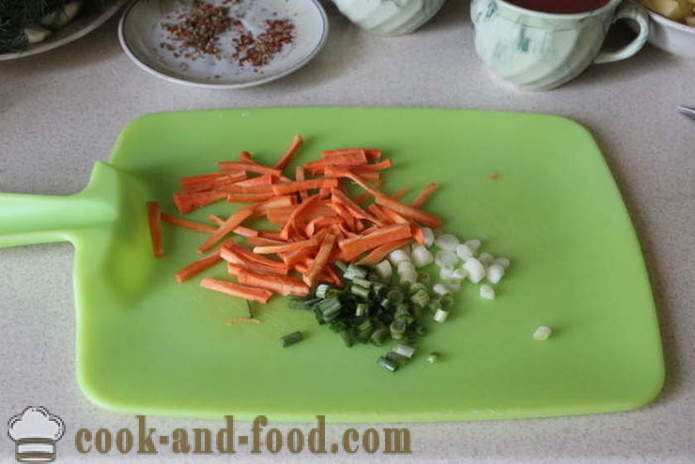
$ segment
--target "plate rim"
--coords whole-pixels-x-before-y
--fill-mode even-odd
[[[196,82],[176,77],[153,68],[144,62],[134,53],[129,44],[125,32],[125,24],[132,9],[141,0],[133,0],[126,8],[123,12],[119,21],[118,28],[118,36],[121,47],[130,60],[135,63],[138,67],[155,76],[170,82],[179,84],[191,87],[213,89],[242,89],[262,85],[282,78],[297,71],[309,63],[323,48],[327,40],[330,26],[325,10],[318,0],[310,0],[319,13],[322,24],[322,31],[321,36],[317,44],[311,52],[296,64],[276,74],[248,82],[238,84],[208,83]]]

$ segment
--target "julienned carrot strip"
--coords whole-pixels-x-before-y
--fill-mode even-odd
[[[248,262],[254,262],[263,266],[276,269],[282,271],[286,271],[287,267],[284,263],[270,259],[264,256],[255,254],[251,251],[231,241],[226,243],[222,248],[226,248],[232,250],[244,260]]]
[[[208,238],[198,249],[198,252],[205,252],[226,235],[231,232],[244,221],[253,215],[254,211],[252,207],[247,207],[239,210],[233,214],[212,234]]]
[[[363,209],[357,204],[350,199],[345,193],[338,189],[334,189],[332,192],[332,197],[333,201],[340,203],[344,207],[356,218],[360,219],[364,219],[376,224],[382,225],[381,221],[376,218]]]
[[[286,224],[292,213],[297,207],[282,207],[280,208],[271,208],[266,210],[266,216],[269,222],[276,224],[282,225]]]
[[[398,224],[384,227],[370,234],[353,238],[346,239],[339,242],[339,246],[344,257],[349,261],[351,261],[363,253],[378,247],[386,243],[397,240],[409,238],[413,235],[409,224]]]
[[[319,195],[313,195],[307,199],[297,207],[293,211],[287,221],[285,225],[281,231],[281,236],[284,240],[288,240],[291,233],[297,231],[296,222],[298,217],[309,208],[319,200]]]
[[[224,259],[228,263],[227,268],[228,273],[235,276],[237,275],[239,269],[243,269],[249,271],[261,274],[272,275],[287,275],[288,270],[282,271],[275,269],[269,268],[253,262],[248,262],[244,261],[233,263],[228,259]],[[229,254],[226,254],[227,258],[229,258]]]
[[[226,186],[217,187],[216,190],[220,191],[224,191],[231,195],[261,194],[266,195],[273,195],[272,185],[263,185],[237,186],[236,184],[224,185]]]
[[[307,247],[308,248],[299,249],[288,253],[283,255],[282,258],[284,262],[287,266],[292,267],[297,263],[309,257],[314,253],[315,249]]]
[[[257,177],[252,178],[241,181],[235,183],[235,186],[242,187],[262,185],[269,185],[273,183],[273,176],[269,174],[265,174]]]
[[[333,268],[332,264],[327,264],[324,269],[324,275],[326,276],[326,280],[331,284],[339,288],[343,287],[343,283]],[[320,281],[322,277],[319,277],[318,281]]]
[[[274,293],[266,289],[220,280],[209,278],[205,278],[201,280],[201,286],[205,288],[213,290],[233,296],[262,303],[267,303]]]
[[[385,244],[374,249],[369,253],[365,257],[358,261],[357,265],[376,265],[388,256],[388,254],[397,249],[405,245],[412,240],[408,238],[406,239],[398,240],[391,242]]]
[[[413,201],[411,205],[416,208],[420,208],[422,206],[432,193],[433,193],[439,188],[439,184],[432,183],[426,186],[418,195]]]
[[[259,230],[258,232],[260,237],[274,240],[278,240],[282,241],[283,240],[279,231],[263,230]]]
[[[220,172],[216,173],[185,177],[180,180],[181,188],[184,191],[204,191],[212,189],[216,184],[217,181],[224,180],[229,180],[233,182],[242,181],[247,177],[243,172]]]
[[[208,220],[212,223],[219,226],[225,222],[225,220],[213,214],[209,214],[211,215],[208,215]]]
[[[338,183],[338,179],[334,178],[324,178],[320,179],[315,179],[278,184],[272,185],[272,190],[275,195],[284,195],[300,191],[316,189],[333,188],[337,187]]]
[[[304,181],[305,179],[305,172],[303,167],[301,166],[297,166],[295,170],[295,180],[298,181]],[[308,192],[305,190],[303,190],[299,192],[300,198],[303,200],[307,198]]]
[[[246,243],[251,246],[263,246],[280,245],[288,243],[286,242],[257,236],[255,237],[249,237],[246,239]]]
[[[259,232],[253,229],[241,226],[237,226],[233,231],[234,233],[243,237],[249,238],[258,237]],[[215,215],[210,214],[208,218],[213,224],[220,225],[224,224],[225,220]]]
[[[241,151],[238,156],[241,161],[248,162],[252,162],[252,158],[251,154],[247,151]]]
[[[315,218],[310,221],[305,228],[305,232],[308,237],[312,237],[316,232],[316,228],[326,226],[326,225],[337,224],[341,222],[341,218],[326,216]]]
[[[354,202],[361,205],[368,201],[371,196],[368,192],[363,192],[352,199]]]
[[[384,224],[393,224],[393,222],[389,216],[385,213],[382,207],[376,204],[372,204],[366,209],[376,217],[380,219]]]
[[[346,228],[351,231],[354,227],[354,223],[355,219],[348,210],[342,205],[338,203],[330,203],[328,206],[335,211],[342,220]]]
[[[349,166],[351,167],[365,165],[368,161],[365,153],[362,149],[358,151],[352,152],[340,155],[333,156],[330,158],[306,163],[303,165],[305,169],[311,172],[315,171],[319,171],[329,166]]]
[[[317,277],[323,270],[327,263],[336,241],[336,236],[332,234],[328,234],[323,240],[314,260],[314,262],[308,273],[303,276],[304,283],[311,288],[314,284]]]
[[[303,297],[309,294],[309,287],[300,281],[294,278],[286,276],[262,274],[247,270],[239,266],[229,265],[228,267],[229,271],[234,273],[239,281],[244,284],[267,289],[282,295],[291,295]]]
[[[216,229],[213,227],[206,224],[196,222],[162,213],[161,217],[163,221],[173,225],[192,230],[205,233],[214,233]]]
[[[228,202],[233,203],[255,203],[267,200],[275,196],[271,190],[266,193],[232,193],[222,192],[226,197]]]
[[[205,257],[188,265],[177,272],[175,276],[177,282],[181,283],[187,280],[213,266],[222,260],[219,251],[217,251]]]
[[[259,214],[263,214],[270,208],[292,207],[295,203],[295,199],[294,196],[289,195],[287,196],[277,196],[264,201],[255,205],[256,209]]]
[[[295,135],[292,140],[290,145],[284,154],[275,164],[272,168],[283,170],[291,160],[301,146],[303,142],[301,135]]]
[[[378,163],[366,164],[350,168],[359,173],[366,171],[380,171],[388,169],[392,166],[392,159],[387,159]]]
[[[403,196],[407,194],[410,189],[410,188],[406,186],[401,188],[389,196],[393,199],[398,200],[402,198]]]
[[[362,148],[348,148],[342,149],[330,150],[322,151],[322,159],[329,159],[335,156],[340,156],[345,154],[354,152],[359,151],[364,151],[366,155],[369,160],[377,160],[381,158],[382,152],[376,149]]]
[[[424,245],[426,240],[425,241],[425,237],[424,232],[422,228],[414,224],[410,224],[413,231],[413,237],[419,245]]]
[[[148,217],[148,221],[151,240],[153,253],[156,258],[162,257],[164,255],[163,242],[161,230],[161,214],[158,201],[150,201],[146,203]]]
[[[205,192],[180,192],[174,193],[173,198],[175,204],[178,210],[182,213],[188,213],[200,207],[206,206],[221,200],[227,196],[226,192],[207,191]]]
[[[268,274],[287,275],[289,269],[288,267],[280,268],[265,266],[256,262],[245,259],[242,255],[229,248],[222,247],[220,250],[220,257],[230,264],[237,266],[240,266],[253,271]]]
[[[281,171],[278,169],[270,168],[250,161],[246,162],[242,161],[221,161],[217,163],[220,170],[231,171],[243,171],[264,174],[269,174],[277,176],[281,176]]]
[[[384,213],[387,217],[388,216],[392,223],[401,224],[410,224],[410,221],[391,209],[387,207],[382,207],[381,209]]]
[[[281,245],[261,246],[254,247],[253,252],[257,254],[273,254],[280,253],[289,252],[308,247],[316,247],[319,245],[319,241],[314,237],[307,240],[293,242]]]

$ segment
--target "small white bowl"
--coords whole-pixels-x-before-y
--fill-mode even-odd
[[[120,20],[118,32],[121,45],[127,56],[144,70],[168,81],[196,87],[220,89],[237,89],[260,85],[284,77],[305,65],[318,53],[325,43],[328,32],[328,21],[324,10],[317,0],[288,1],[284,0],[243,0],[239,3],[226,3],[231,8],[249,8],[248,13],[242,20],[247,28],[256,33],[258,25],[272,13],[277,11],[277,18],[289,18],[295,24],[295,38],[293,44],[287,46],[265,66],[258,68],[238,66],[232,59],[215,60],[211,57],[204,57],[193,60],[175,55],[175,51],[160,46],[166,36],[161,25],[167,15],[186,6],[177,0],[139,0],[127,7]],[[226,53],[233,51],[229,36],[222,36],[218,46]],[[216,6],[224,5],[221,0],[205,0]]]
[[[687,58],[695,58],[695,28],[679,22],[674,21],[647,9],[651,20],[650,25],[649,42],[656,47],[672,54]]]

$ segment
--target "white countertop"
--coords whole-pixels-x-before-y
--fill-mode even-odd
[[[667,381],[662,395],[651,405],[633,412],[550,419],[411,425],[413,454],[409,456],[325,455],[320,462],[352,462],[360,458],[404,462],[470,462],[541,463],[636,462],[695,463],[695,266],[695,123],[675,114],[677,104],[695,105],[695,61],[682,61],[649,47],[628,61],[592,67],[577,80],[551,93],[516,92],[490,79],[475,55],[466,2],[450,1],[432,23],[414,35],[390,39],[375,38],[355,28],[329,7],[332,30],[327,45],[316,60],[298,73],[262,87],[238,91],[197,90],[168,83],[139,70],[122,52],[117,40],[115,19],[80,41],[43,55],[0,64],[0,191],[66,195],[84,188],[95,160],[106,160],[116,135],[129,120],[150,112],[231,107],[321,105],[384,105],[463,108],[552,113],[572,118],[592,129],[620,186],[636,226],[649,267],[659,311],[667,368]],[[90,404],[77,388],[74,369],[75,326],[71,280],[73,251],[68,243],[0,249],[0,422],[30,405],[43,405],[63,418],[69,429],[58,447],[58,462],[125,462],[123,456],[78,455],[73,444],[76,428],[136,429],[135,417],[111,414]],[[128,456],[138,462],[201,462],[224,459],[251,460],[244,451],[234,456]],[[150,417],[150,424],[162,431],[194,426],[221,427],[222,422]],[[311,455],[273,457],[267,453],[252,462],[306,462]],[[0,433],[0,462],[13,462],[13,443]],[[338,439],[344,426],[328,426],[328,438]]]

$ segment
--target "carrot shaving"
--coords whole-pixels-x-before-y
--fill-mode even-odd
[[[183,214],[188,213],[196,209],[216,202],[223,199],[228,195],[224,192],[210,191],[208,192],[179,192],[174,194],[173,197],[174,202],[178,210]]]
[[[309,288],[313,287],[316,279],[320,272],[322,272],[327,263],[336,241],[336,236],[332,234],[328,234],[321,244],[313,264],[303,279]]]
[[[335,189],[332,192],[332,199],[336,202],[340,204],[351,213],[353,217],[360,219],[364,219],[376,224],[382,225],[382,222],[364,210],[357,204],[354,202],[345,194],[341,190]]]
[[[190,279],[196,275],[213,266],[221,261],[220,252],[217,251],[212,254],[192,263],[178,271],[175,275],[176,281],[180,283]]]
[[[401,188],[389,196],[393,199],[398,200],[400,199],[407,194],[410,189],[406,186]]]
[[[208,278],[201,279],[201,286],[208,289],[234,296],[261,303],[267,303],[274,293],[264,288],[253,287],[248,285],[240,284],[227,281]]]
[[[306,180],[305,177],[305,172],[303,167],[301,166],[297,166],[295,170],[295,180],[298,181],[302,181]],[[307,198],[308,194],[309,193],[305,190],[301,190],[299,193],[301,199],[303,200]]]
[[[248,162],[252,162],[252,158],[251,154],[247,151],[241,151],[238,156],[241,161]]]
[[[363,258],[356,263],[359,265],[375,265],[377,264],[387,257],[389,253],[405,245],[412,240],[408,238],[387,243],[374,249]]]
[[[291,295],[303,297],[309,294],[309,287],[302,282],[294,278],[286,276],[263,274],[254,272],[239,266],[228,265],[229,271],[235,275],[240,283],[255,287],[264,288],[284,296]]]
[[[243,171],[261,174],[269,174],[277,176],[281,176],[281,171],[278,169],[270,168],[251,161],[222,161],[218,162],[218,169],[225,171]]]
[[[413,201],[411,205],[416,208],[420,208],[424,204],[431,194],[435,192],[439,188],[439,184],[434,184],[434,183],[426,186],[418,195]]]
[[[148,221],[153,253],[156,258],[164,256],[163,242],[161,228],[161,215],[158,201],[150,201],[146,203],[148,217]]]
[[[381,158],[382,152],[376,149],[362,148],[349,148],[345,149],[341,149],[322,151],[322,159],[329,159],[334,157],[356,152],[363,151],[369,160],[378,160]]]
[[[360,236],[343,240],[339,242],[339,246],[344,257],[349,261],[351,261],[363,253],[371,250],[391,241],[408,238],[412,236],[411,227],[407,224],[398,224],[384,227],[364,236]]]
[[[282,184],[272,185],[272,191],[277,195],[284,195],[301,191],[316,189],[330,189],[338,186],[338,179],[334,178],[325,178],[321,179],[315,179],[291,182]]]
[[[198,252],[205,252],[220,240],[227,234],[231,232],[244,221],[253,215],[253,207],[246,207],[248,208],[243,208],[237,211],[233,214],[204,242],[198,247]]]
[[[273,167],[274,168],[282,171],[287,166],[301,146],[303,142],[303,138],[299,135],[295,135],[289,147],[282,157],[279,159]]]

